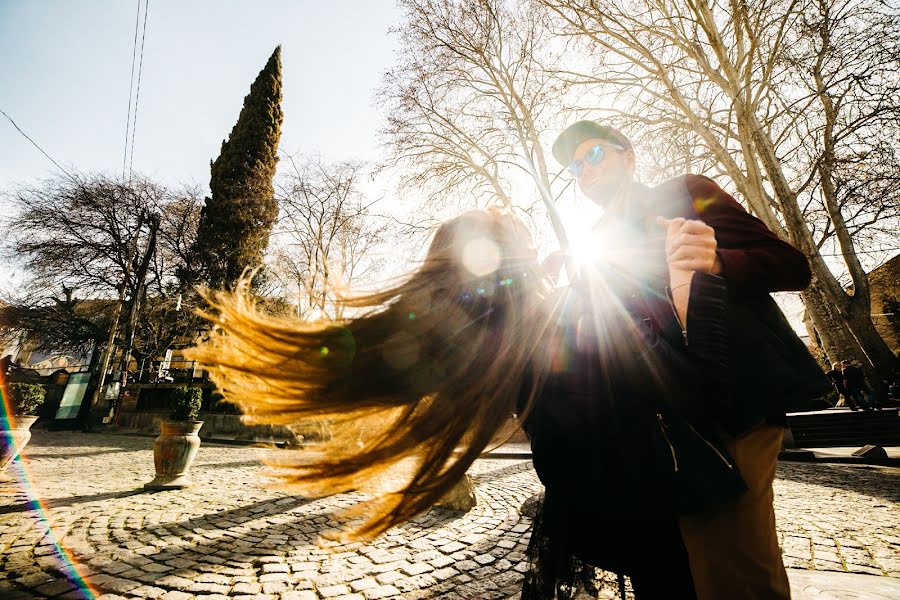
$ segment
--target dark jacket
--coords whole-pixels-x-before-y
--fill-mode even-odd
[[[681,542],[677,532],[674,509],[665,477],[657,471],[659,435],[657,428],[658,413],[668,419],[699,398],[717,398],[726,393],[727,362],[725,322],[726,291],[723,278],[698,273],[694,278],[689,306],[687,344],[673,311],[651,322],[612,303],[601,306],[605,292],[596,288],[572,290],[560,303],[559,323],[562,337],[550,341],[560,352],[523,427],[531,440],[534,468],[547,490],[542,518],[544,531],[561,547],[560,554],[575,554],[594,565],[628,573],[641,566],[648,541],[653,543],[654,552],[676,551]]]
[[[836,391],[842,396],[847,396],[847,390],[844,383],[844,377],[842,371],[836,369],[832,369],[826,373],[826,377],[831,381]]]
[[[713,227],[729,293],[727,321],[731,386],[719,405],[709,407],[732,435],[739,435],[768,420],[783,420],[784,413],[814,408],[813,400],[829,392],[831,387],[818,364],[798,337],[769,293],[776,291],[798,291],[808,286],[811,276],[807,259],[799,250],[780,239],[759,220],[748,213],[726,192],[707,177],[686,174],[651,189],[638,183],[621,219],[631,227],[635,236],[634,247],[640,247],[647,267],[635,276],[648,300],[650,313],[666,310],[660,290],[665,286],[665,233],[655,221],[657,215],[701,220]]]
[[[850,365],[844,368],[842,372],[844,385],[846,390],[853,390],[866,387],[867,383],[865,377],[864,372],[858,367]]]

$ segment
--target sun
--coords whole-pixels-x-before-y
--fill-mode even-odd
[[[582,266],[593,264],[613,264],[625,269],[635,265],[634,242],[633,238],[634,232],[624,225],[620,227],[613,223],[607,223],[603,226],[602,231],[595,227],[597,220],[588,220],[586,215],[582,215],[581,219],[575,220],[570,219],[567,231],[570,245],[569,254],[577,265]]]

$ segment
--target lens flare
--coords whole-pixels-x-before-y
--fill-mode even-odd
[[[486,238],[479,237],[468,241],[463,248],[462,255],[462,263],[475,277],[482,277],[488,275],[499,268],[501,260],[500,250],[496,243]]]
[[[75,585],[76,589],[68,593],[73,596],[92,600],[99,595],[85,580],[71,551],[63,544],[63,540],[54,527],[53,519],[39,497],[34,488],[26,454],[23,449],[19,454],[18,460],[13,461],[6,467],[13,480],[8,482],[3,482],[0,486],[18,488],[26,497],[30,510],[37,515],[36,526],[41,528],[43,534],[51,543],[53,551],[51,555],[58,563],[49,568],[64,575],[68,581]],[[4,443],[9,442],[8,433],[15,425],[11,401],[9,397],[4,374],[0,373],[0,395],[2,395],[2,413],[0,423],[5,438]]]

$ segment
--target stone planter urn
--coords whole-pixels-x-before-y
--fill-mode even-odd
[[[154,445],[154,462],[156,475],[153,480],[144,485],[144,489],[155,490],[181,489],[192,485],[189,475],[189,469],[198,451],[201,442],[198,433],[204,422],[195,420],[166,420],[161,422],[161,433],[156,439]]]
[[[436,503],[437,506],[457,511],[468,511],[475,507],[477,503],[475,492],[475,486],[473,481],[467,472],[443,498]]]
[[[5,427],[0,431],[0,471],[6,468],[16,457],[25,446],[31,437],[30,427],[36,422],[39,417],[31,415],[24,415],[10,417],[10,424],[9,428]]]

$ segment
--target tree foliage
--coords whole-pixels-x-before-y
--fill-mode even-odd
[[[277,152],[283,118],[282,110],[281,55],[279,45],[250,88],[237,121],[228,139],[223,142],[220,154],[211,164],[210,195],[202,209],[195,247],[197,266],[195,272],[189,274],[189,282],[203,282],[212,287],[232,285],[246,269],[262,266],[264,252],[268,246],[270,233],[278,215],[278,207],[274,194],[273,183],[278,159]]]
[[[15,212],[9,220],[11,260],[20,261],[29,275],[21,294],[0,308],[0,336],[13,340],[24,334],[29,348],[50,352],[69,352],[88,356],[94,348],[105,346],[120,294],[124,302],[121,313],[127,316],[135,301],[143,305],[133,326],[135,330],[134,354],[139,356],[161,353],[181,339],[190,339],[200,324],[190,310],[175,311],[180,288],[178,274],[190,268],[190,248],[196,230],[200,203],[195,189],[173,191],[138,175],[125,182],[102,174],[77,174],[72,177],[47,180],[34,186],[17,188],[10,194]],[[146,280],[141,284],[134,275],[148,243],[151,214],[160,214],[159,242]],[[115,340],[119,345],[130,332],[130,322]]]
[[[46,390],[40,385],[29,383],[22,383],[15,382],[7,384],[7,387],[15,415],[35,415],[39,406],[43,404],[46,394]]]

